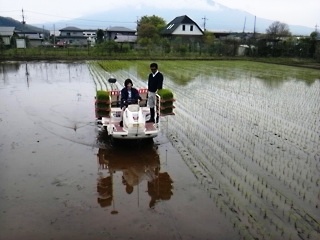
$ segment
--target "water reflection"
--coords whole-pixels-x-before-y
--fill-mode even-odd
[[[21,63],[19,62],[6,62],[4,63],[0,63],[0,74],[4,74],[13,72],[17,72],[19,70]]]
[[[99,177],[97,180],[97,189],[98,195],[97,202],[102,207],[108,207],[113,206],[112,214],[116,214],[119,212],[115,208],[116,197],[114,195],[116,188],[121,188],[125,191],[127,196],[132,194],[135,188],[139,189],[139,185],[147,183],[147,189],[143,193],[147,193],[149,207],[154,208],[158,201],[169,200],[173,194],[172,190],[173,186],[173,181],[167,172],[161,172],[160,167],[160,161],[159,156],[156,150],[153,146],[149,146],[145,149],[139,149],[133,146],[122,149],[119,147],[115,147],[108,149],[104,149],[100,148],[97,155],[99,167]],[[118,176],[121,175],[121,183],[115,183],[115,176]]]
[[[28,89],[30,87],[29,84],[29,76],[30,74],[28,70],[28,65],[26,62],[25,67],[25,72],[27,83]]]
[[[12,73],[17,73],[20,67],[20,63],[16,62],[11,62],[13,63],[4,62],[6,63],[0,63],[0,80],[4,80],[2,81],[6,84],[10,77],[8,76]]]

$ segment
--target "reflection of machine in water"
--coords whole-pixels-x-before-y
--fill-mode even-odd
[[[149,203],[150,208],[153,208],[158,201],[163,200],[169,200],[172,195],[172,180],[167,172],[160,172],[160,164],[159,155],[153,147],[149,147],[145,149],[128,148],[124,149],[115,148],[109,149],[99,149],[98,155],[99,173],[100,176],[97,182],[98,202],[101,207],[107,207],[114,204],[114,187],[116,187],[114,183],[114,175],[118,172],[122,172],[122,184],[125,185],[125,189],[128,194],[132,193],[134,186],[138,186],[142,181],[147,181],[147,192],[151,199]],[[113,211],[112,213],[117,213],[117,211]]]

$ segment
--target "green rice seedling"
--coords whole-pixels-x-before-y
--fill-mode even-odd
[[[109,109],[110,105],[109,103],[103,102],[97,102],[96,104],[96,108],[101,109],[106,109],[104,110]]]
[[[173,100],[173,94],[171,90],[167,89],[159,89],[161,90],[157,90],[159,91],[157,92],[163,100]]]
[[[108,117],[110,114],[110,96],[108,91],[98,90],[96,93],[96,105],[95,103],[96,111],[96,117]]]
[[[168,89],[161,89],[157,92],[161,99],[161,107],[160,112],[162,115],[173,114],[173,108],[174,108],[173,104],[174,100],[172,91]]]
[[[109,98],[110,96],[108,91],[100,90],[99,89],[96,93],[96,99],[99,101],[104,101],[109,102]]]

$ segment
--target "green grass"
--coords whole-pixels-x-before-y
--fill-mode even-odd
[[[249,60],[221,60],[217,61],[209,60],[196,60],[192,61],[188,60],[160,60],[155,62],[157,62],[159,66],[159,70],[164,73],[165,79],[169,78],[177,84],[180,85],[187,85],[195,79],[200,78],[204,80],[209,79],[221,78],[229,80],[235,80],[241,78],[255,78],[264,81],[276,81],[295,80],[304,81],[309,84],[310,84],[319,79],[320,79],[320,69],[314,69],[277,64],[261,62],[257,62]],[[133,69],[137,72],[137,76],[141,79],[147,80],[147,77],[150,72],[149,66],[151,62],[143,60],[139,61],[130,61],[110,60],[108,61],[98,61],[100,65],[106,70],[110,72],[115,72],[119,70]]]

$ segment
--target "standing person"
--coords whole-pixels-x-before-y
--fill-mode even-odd
[[[133,104],[137,104],[139,99],[140,101],[141,99],[141,98],[137,89],[133,88],[133,83],[131,79],[126,79],[124,83],[124,87],[121,91],[121,102],[120,106],[122,110],[121,115],[121,119],[120,124],[121,128],[123,126],[123,122],[122,118],[123,116],[123,112],[128,105]]]
[[[150,118],[147,122],[158,122],[159,118],[159,116],[158,115],[156,121],[155,120],[155,110],[156,96],[156,92],[161,89],[162,89],[163,83],[163,75],[162,73],[158,71],[158,67],[157,63],[151,63],[150,66],[151,73],[149,74],[148,81],[148,104],[150,108]]]

